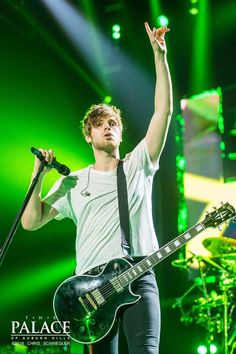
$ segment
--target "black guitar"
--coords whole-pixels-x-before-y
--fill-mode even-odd
[[[106,336],[112,327],[116,316],[117,310],[122,306],[135,303],[141,298],[133,293],[130,288],[130,284],[148,270],[163,260],[205,229],[209,227],[216,227],[225,221],[231,218],[235,215],[235,210],[230,204],[226,203],[206,215],[205,219],[161,248],[156,252],[142,260],[133,266],[125,259],[114,259],[107,263],[103,271],[97,276],[86,275],[78,276],[73,276],[63,282],[56,291],[53,302],[55,315],[59,321],[70,321],[70,331],[68,334],[73,340],[86,344],[91,344],[100,340]]]

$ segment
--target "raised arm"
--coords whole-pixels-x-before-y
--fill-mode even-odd
[[[145,21],[145,28],[149,38],[154,54],[156,77],[155,97],[154,104],[154,113],[151,120],[145,137],[150,157],[153,163],[157,161],[163,149],[165,143],[173,108],[172,87],[170,74],[167,61],[167,52],[164,34],[169,31],[169,28],[163,27],[151,30],[148,23]]]
[[[45,203],[41,202],[41,192],[43,180],[45,176],[50,170],[50,168],[46,167],[42,173],[34,191],[26,208],[23,215],[21,220],[23,228],[30,231],[37,230],[48,222],[52,219],[58,214],[57,210]],[[53,153],[51,150],[47,151],[48,150],[39,149],[45,157],[45,160],[50,163],[53,157]],[[40,160],[35,156],[35,161],[34,168],[32,176],[32,180],[34,178],[38,170],[40,164]]]

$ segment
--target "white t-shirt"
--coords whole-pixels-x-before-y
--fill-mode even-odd
[[[61,219],[65,217],[71,218],[77,226],[76,249],[76,259],[77,263],[76,274],[81,274],[98,265],[103,264],[114,258],[124,257],[121,241],[117,189],[117,169],[110,171],[98,171],[89,166],[86,168],[72,173],[66,177],[62,177],[57,181],[43,200],[46,203],[50,205],[59,212],[55,219]],[[146,256],[158,250],[158,244],[153,224],[152,213],[151,196],[153,177],[158,167],[158,163],[154,166],[150,159],[145,140],[144,138],[130,154],[126,155],[123,166],[126,177],[128,193],[128,201],[130,217],[130,224],[132,256]],[[82,196],[81,192],[87,187],[90,196]]]

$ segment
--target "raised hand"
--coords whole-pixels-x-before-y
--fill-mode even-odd
[[[167,53],[167,49],[165,41],[165,33],[170,31],[171,30],[167,27],[161,27],[157,29],[154,27],[152,31],[150,28],[148,22],[145,22],[144,24],[147,33],[154,52],[156,51],[162,53]]]

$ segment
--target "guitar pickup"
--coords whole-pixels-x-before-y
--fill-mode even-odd
[[[93,295],[93,296],[95,300],[99,306],[104,304],[105,302],[105,300],[103,296],[99,290],[100,289],[96,289],[90,293]]]

